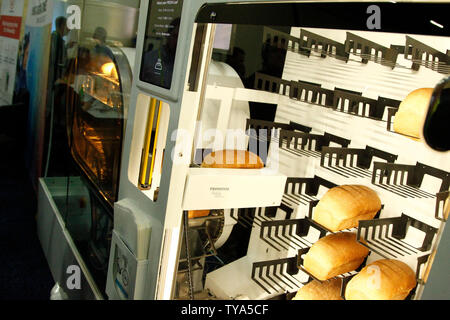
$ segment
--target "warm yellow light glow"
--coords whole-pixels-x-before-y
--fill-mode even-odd
[[[117,78],[117,72],[114,63],[110,62],[111,63],[106,63],[102,65],[101,70],[103,74]]]

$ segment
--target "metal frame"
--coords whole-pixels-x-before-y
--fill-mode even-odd
[[[171,90],[163,89],[140,81],[137,76],[132,88],[132,94],[125,138],[119,189],[119,202],[125,199],[132,202],[134,207],[148,213],[148,217],[152,226],[149,255],[149,264],[145,295],[145,299],[169,299],[173,297],[177,261],[181,244],[182,226],[182,201],[187,173],[190,161],[186,161],[182,164],[174,164],[174,162],[192,158],[193,150],[183,150],[182,145],[192,145],[193,140],[175,141],[167,139],[166,150],[168,155],[174,150],[174,159],[170,161],[164,161],[158,199],[155,203],[141,192],[137,187],[135,182],[129,180],[129,167],[133,161],[132,155],[136,147],[136,141],[133,141],[134,129],[139,116],[136,104],[142,95],[156,98],[170,105],[170,118],[167,132],[173,132],[178,129],[183,129],[193,133],[196,119],[192,116],[201,106],[201,94],[203,86],[204,77],[199,79],[198,91],[188,91],[187,81],[189,77],[189,67],[193,58],[191,55],[194,42],[197,23],[204,22],[218,22],[215,10],[224,9],[228,15],[236,6],[221,6],[222,0],[209,0],[210,7],[205,6],[206,1],[201,1],[185,1],[183,7],[178,44]],[[137,54],[135,68],[135,75],[139,74],[142,55],[144,35],[149,4],[148,0],[141,1],[137,46]],[[205,37],[206,41],[200,59],[200,74],[206,75],[209,59],[211,26],[207,25]],[[400,22],[396,21],[400,27],[399,32],[428,32],[420,28],[424,25],[416,22],[410,30]],[[384,0],[382,7],[398,8]],[[385,31],[393,32],[393,25],[389,22]],[[251,5],[262,2],[249,0],[244,2]],[[354,4],[359,7],[367,7],[369,3]],[[357,27],[366,28],[364,19],[364,24],[358,22]],[[324,4],[314,4],[304,1],[309,6],[319,6]],[[302,16],[308,24],[313,17],[308,19]],[[320,24],[325,19],[318,19],[316,23]],[[235,4],[242,1],[226,1]],[[354,19],[343,23],[355,23]],[[268,1],[271,6],[275,5],[273,1]],[[287,5],[294,2],[281,2]]]

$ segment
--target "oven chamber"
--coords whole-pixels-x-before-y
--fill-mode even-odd
[[[57,90],[49,88],[53,96],[48,105],[55,111],[55,117],[51,116],[47,124],[54,136],[49,141],[49,151],[44,177],[39,180],[38,225],[38,235],[55,282],[59,298],[74,299],[103,299],[107,296],[105,291],[114,219],[113,207],[118,195],[120,164],[127,115],[129,107],[135,52],[132,39],[137,29],[138,6],[124,6],[107,2],[83,3],[83,21],[81,30],[71,30],[72,54],[67,58]],[[79,270],[81,289],[72,290],[68,283],[70,275],[66,270]],[[125,29],[122,23],[111,26],[115,16],[129,21]],[[92,19],[101,10],[109,10],[103,16]],[[107,29],[101,42],[98,32]]]

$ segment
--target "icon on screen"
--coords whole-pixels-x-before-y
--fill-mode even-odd
[[[156,63],[154,68],[156,69],[154,70],[157,70],[161,71],[162,69],[162,64],[161,59],[158,59]]]

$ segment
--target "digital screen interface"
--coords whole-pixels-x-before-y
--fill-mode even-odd
[[[146,29],[140,74],[140,80],[170,90],[173,74],[175,57],[177,46],[183,0],[151,0],[149,6],[149,11],[147,19]]]

